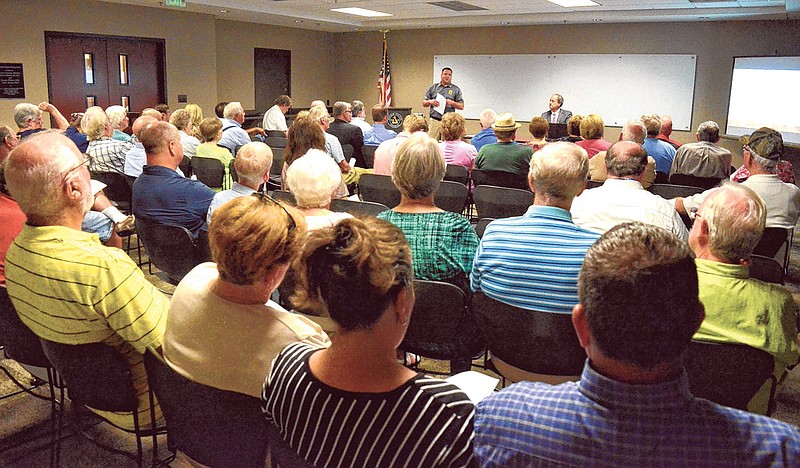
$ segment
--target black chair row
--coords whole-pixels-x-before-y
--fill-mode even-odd
[[[380,203],[388,207],[393,207],[399,205],[401,198],[400,193],[393,184],[390,176],[373,174],[363,174],[359,180],[359,193],[364,201]],[[434,203],[443,210],[461,214],[466,206],[469,196],[469,192],[466,186],[462,183],[447,181],[442,181],[434,198]]]
[[[389,209],[386,205],[375,202],[348,200],[350,199],[332,199],[330,206],[330,210],[334,212],[346,212],[355,215],[367,215],[374,216],[381,212],[385,211]],[[291,192],[280,190],[276,190],[272,192],[272,197],[279,201],[292,205],[296,205],[296,200]]]

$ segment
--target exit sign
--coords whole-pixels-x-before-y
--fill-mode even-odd
[[[165,5],[168,6],[180,7],[185,8],[186,6],[186,0],[165,0]]]

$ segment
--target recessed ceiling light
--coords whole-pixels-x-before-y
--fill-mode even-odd
[[[222,9],[224,10],[220,10],[220,13],[227,13],[230,11],[226,10]]]
[[[547,0],[550,2],[567,8],[572,7],[582,7],[595,6],[599,6],[599,4],[591,0]]]
[[[332,11],[348,14],[359,16],[368,17],[379,17],[394,16],[391,14],[385,13],[366,9],[355,7],[349,7],[345,8],[337,8],[329,10]]]

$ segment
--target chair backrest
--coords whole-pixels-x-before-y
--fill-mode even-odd
[[[342,147],[345,160],[349,162],[350,160],[353,156],[354,152],[354,148],[352,145],[348,144],[343,144]]]
[[[783,266],[778,262],[772,258],[759,255],[751,255],[750,259],[751,263],[749,267],[749,271],[750,277],[771,283],[780,284],[784,283],[785,272]]]
[[[493,171],[473,169],[471,177],[475,186],[484,185],[489,185],[513,188],[530,191],[528,184],[527,176],[503,171]]]
[[[288,142],[285,136],[267,136],[265,139],[265,143],[273,149],[273,151],[276,149],[282,149],[286,147]]]
[[[275,200],[286,203],[290,205],[294,206],[296,205],[296,201],[293,194],[291,192],[282,190],[275,190],[272,192],[272,196]]]
[[[209,231],[206,229],[201,229],[198,231],[198,235],[196,243],[196,249],[198,260],[200,263],[212,261],[209,239]]]
[[[213,189],[221,189],[223,185],[225,173],[225,168],[223,163],[219,159],[195,156],[191,161],[191,165],[193,173],[197,178],[201,182]]]
[[[266,136],[269,137],[280,137],[285,139],[287,134],[283,131],[277,130],[265,130]]]
[[[192,176],[191,160],[188,156],[184,155],[182,161],[179,165],[181,172],[183,172],[184,176],[188,178]]]
[[[684,358],[684,365],[688,373],[690,390],[695,396],[707,399],[722,405],[745,410],[748,403],[765,382],[772,376],[774,365],[774,358],[767,352],[744,345],[715,343],[692,341]]]
[[[131,382],[129,365],[117,350],[103,343],[71,345],[54,342],[40,338],[45,354],[68,387],[70,398],[77,403],[101,410],[112,411],[133,411],[137,409],[138,403],[136,392]]]
[[[262,414],[260,399],[239,393],[217,389],[188,379],[176,372],[152,353],[147,352],[143,358],[149,382],[160,404],[166,420],[170,437],[177,448],[195,461],[207,466],[217,467],[226,466],[244,466],[251,467],[264,466],[268,445],[267,423]]]
[[[272,148],[273,160],[272,165],[270,170],[270,174],[278,176],[279,178],[282,173],[283,166],[285,158],[284,157],[284,148]]]
[[[118,204],[120,210],[129,212],[131,210],[132,196],[131,186],[128,182],[127,178],[122,174],[109,172],[102,172],[98,173],[92,173],[92,178],[107,185],[103,191],[108,198]]]
[[[399,192],[392,182],[391,176],[372,174],[364,174],[358,179],[359,191],[363,200],[380,203],[388,207],[395,207],[400,203],[401,197]]]
[[[442,181],[434,197],[434,202],[436,206],[444,210],[459,214],[463,212],[469,193],[467,187],[462,183],[450,181]]]
[[[374,157],[377,146],[368,145],[364,145],[362,148],[362,155],[364,158],[366,168],[374,168]]]
[[[580,375],[586,359],[586,353],[580,345],[569,314],[548,313],[519,308],[495,300],[477,292],[473,297],[473,311],[484,334],[484,339],[491,354],[511,365],[531,373],[554,375]]]
[[[229,172],[233,181],[234,182],[238,182],[238,174],[236,170],[234,165],[235,159],[234,159],[229,162],[228,166]]]
[[[449,181],[456,182],[466,185],[469,178],[469,173],[468,169],[463,166],[458,165],[454,165],[448,164],[446,167],[446,172],[444,178],[445,181]]]
[[[25,365],[45,368],[50,367],[50,363],[45,354],[38,336],[31,331],[21,320],[15,310],[5,287],[0,287],[0,339],[6,357]]]
[[[474,228],[479,238],[482,238],[489,223],[495,220],[495,218],[480,218]]]
[[[414,280],[416,299],[408,329],[400,349],[435,359],[450,360],[460,358],[470,358],[483,348],[483,343],[478,329],[469,311],[467,297],[463,290],[453,284],[436,281]]]
[[[535,196],[532,192],[513,188],[485,185],[475,187],[473,194],[473,199],[477,213],[479,218],[504,218],[524,215],[533,202]]]
[[[699,177],[685,174],[674,174],[669,177],[669,184],[690,186],[702,188],[704,190],[712,188],[718,185],[724,179],[718,178]]]
[[[679,197],[687,197],[704,191],[704,188],[682,185],[655,183],[649,187],[649,191],[666,199],[671,199]]]
[[[602,186],[604,182],[591,180],[587,180],[587,182],[586,189],[590,189],[595,188]]]
[[[336,212],[346,212],[355,215],[360,214],[374,216],[381,212],[386,211],[390,208],[382,204],[373,202],[348,200],[349,199],[332,199],[330,206],[330,210]]]
[[[784,228],[774,227],[766,227],[759,242],[754,249],[753,253],[767,257],[772,258],[776,255],[783,245],[783,244],[787,242],[789,237],[789,230]]]
[[[136,230],[153,264],[161,270],[168,274],[169,278],[174,281],[179,281],[193,268],[200,263],[197,252],[195,239],[191,232],[184,227],[167,225],[136,218]]]

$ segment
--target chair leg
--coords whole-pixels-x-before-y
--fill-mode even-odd
[[[138,407],[132,411],[134,423],[134,434],[136,439],[137,447],[136,464],[137,468],[142,468],[143,458],[143,452],[141,430],[139,422],[138,411]]]

